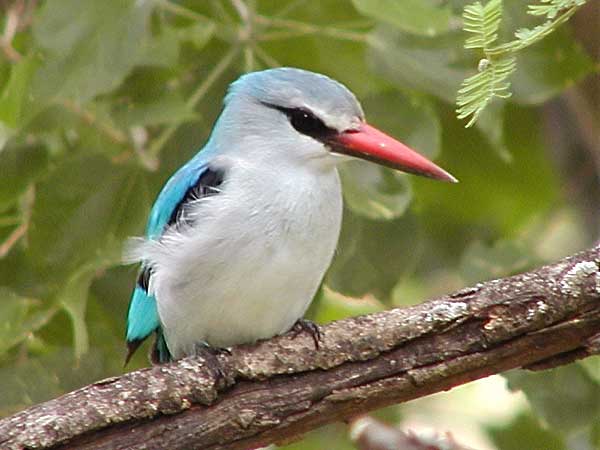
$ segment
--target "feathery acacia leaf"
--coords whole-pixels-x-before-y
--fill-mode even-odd
[[[563,10],[568,9],[575,6],[582,6],[586,0],[541,0],[542,5],[528,5],[528,13],[532,15],[540,16],[544,16],[549,19],[553,19]]]
[[[478,73],[464,80],[457,95],[458,118],[462,119],[472,115],[472,117],[466,126],[471,126],[483,110],[495,96],[502,97],[510,96],[508,89],[510,85],[507,80],[508,76],[514,71],[514,58],[497,59],[483,58],[479,62]],[[480,49],[486,54],[497,39],[497,33],[502,15],[502,0],[491,0],[484,6],[479,2],[466,6],[463,14],[464,30],[474,35],[466,39],[465,48]]]
[[[458,92],[457,99],[457,103],[458,107],[457,111],[459,120],[472,116],[466,126],[469,127],[473,125],[481,113],[494,97],[507,98],[511,96],[509,89],[510,85],[508,78],[516,69],[515,57],[510,56],[496,60],[485,60],[487,63],[479,65],[484,68],[478,73],[464,80]]]
[[[546,22],[531,29],[523,28],[515,32],[515,40],[497,45],[498,31],[502,16],[502,0],[490,0],[486,5],[478,2],[465,6],[463,14],[463,30],[473,35],[466,39],[464,47],[468,49],[481,49],[483,56],[478,65],[478,73],[464,80],[457,94],[457,118],[462,119],[472,116],[466,126],[472,126],[486,106],[496,97],[505,98],[510,97],[508,77],[516,70],[515,53],[541,40],[570,18],[578,8],[585,4],[587,0],[540,0],[542,4],[536,5],[528,5],[528,13],[535,16],[545,16]]]
[[[466,6],[463,14],[464,26],[464,30],[474,34],[466,40],[465,48],[480,48],[486,50],[497,40],[497,31],[500,23],[502,12],[502,4],[501,0],[492,0],[484,6],[479,2]]]

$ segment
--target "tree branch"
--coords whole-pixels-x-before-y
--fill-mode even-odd
[[[449,389],[460,384],[507,370],[522,367],[545,369],[596,353],[600,350],[600,246],[518,276],[486,282],[416,306],[337,321],[322,327],[323,342],[316,352],[311,337],[301,334],[295,339],[289,334],[253,345],[235,347],[230,355],[218,355],[226,375],[216,381],[199,358],[187,358],[171,364],[144,369],[98,382],[26,410],[0,421],[0,447],[4,449],[45,448],[94,449],[242,449],[291,440],[310,430],[331,422],[352,418],[371,410]]]

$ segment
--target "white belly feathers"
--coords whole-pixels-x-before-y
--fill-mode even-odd
[[[194,353],[194,346],[204,341],[218,348],[270,337],[288,330],[306,311],[332,259],[339,235],[342,211],[342,200],[338,175],[335,169],[323,171],[309,171],[291,180],[280,179],[272,180],[249,176],[243,168],[229,172],[218,194],[200,200],[191,212],[197,216],[193,227],[182,231],[169,230],[158,245],[146,246],[144,258],[154,268],[150,289],[156,296],[159,315],[170,351],[175,358]]]

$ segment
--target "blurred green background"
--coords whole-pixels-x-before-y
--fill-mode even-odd
[[[322,72],[343,82],[359,96],[370,122],[432,158],[462,181],[452,186],[404,175],[359,161],[342,168],[346,208],[339,250],[310,314],[318,322],[415,303],[484,280],[525,270],[594,244],[600,230],[600,163],[599,2],[590,1],[565,25],[538,44],[518,54],[510,101],[495,101],[472,129],[456,119],[454,101],[461,80],[475,73],[481,55],[465,49],[460,15],[466,2],[458,0],[254,0],[208,1],[128,0],[4,0],[2,4],[0,56],[0,417],[99,379],[123,373],[125,315],[137,268],[119,264],[124,238],[142,234],[150,206],[167,177],[202,146],[220,109],[226,86],[243,72],[284,65]],[[515,372],[377,413],[402,429],[448,431],[460,442],[482,450],[583,450],[600,448],[600,360],[593,358],[545,373]],[[340,424],[313,432],[289,449],[352,449],[346,426]],[[505,0],[501,36],[510,38],[517,28],[539,24],[520,0]],[[148,365],[142,350],[126,370]]]

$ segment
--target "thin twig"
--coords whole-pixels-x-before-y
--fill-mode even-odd
[[[13,38],[19,29],[19,25],[22,15],[25,10],[25,0],[17,0],[8,10],[6,16],[6,21],[4,31],[0,39],[0,45],[7,59],[13,62],[17,62],[21,60],[22,56],[12,45]]]
[[[220,15],[223,19],[225,24],[234,24],[235,22],[233,18],[226,9],[225,10],[224,3],[220,0],[213,0],[211,3],[212,6],[214,11],[215,11],[215,15]]]
[[[102,121],[95,115],[91,111],[83,109],[79,104],[67,99],[61,99],[56,102],[61,105],[70,112],[76,115],[87,124],[94,127],[100,131],[111,140],[118,144],[125,145],[129,144],[129,140],[123,132],[108,123]]]
[[[19,32],[23,31],[29,27],[32,24],[38,0],[29,0],[26,4],[25,10],[21,16],[18,27]]]
[[[273,17],[277,17],[281,18],[288,15],[290,13],[301,5],[307,1],[305,0],[293,0],[295,1],[291,1],[273,15]]]
[[[4,258],[10,251],[13,247],[26,233],[28,229],[28,222],[23,221],[20,225],[11,232],[4,242],[0,246],[0,259]]]
[[[167,0],[162,0],[157,4],[163,9],[181,17],[189,19],[195,21],[201,21],[214,22],[214,20],[197,12],[178,4],[173,3]]]
[[[270,41],[286,39],[291,39],[302,36],[319,33],[329,35],[333,34],[340,39],[345,39],[349,36],[351,37],[347,40],[364,42],[366,39],[366,35],[364,36],[358,31],[361,29],[367,29],[373,26],[373,22],[362,20],[360,21],[348,21],[331,24],[326,27],[322,27],[315,25],[305,23],[298,29],[283,29],[261,33],[257,38],[261,41]]]
[[[2,216],[4,217],[0,217],[0,227],[6,227],[16,225],[20,223],[21,221],[21,217],[19,216]]]
[[[254,48],[251,46],[245,46],[243,51],[244,57],[244,71],[246,72],[250,72],[254,70],[255,70],[255,65]]]
[[[301,30],[275,30],[277,31],[272,31],[261,33],[257,38],[258,41],[263,42],[275,41],[288,39],[292,39],[308,35],[315,34],[311,31]]]
[[[242,0],[230,0],[235,9],[239,16],[242,23],[247,24],[250,22],[251,17],[251,13],[248,7],[244,1]]]
[[[254,45],[254,51],[259,59],[263,61],[267,66],[271,68],[280,67],[282,66],[282,64],[266,52],[262,47],[258,45]]]
[[[229,30],[230,26],[218,21],[211,17],[205,16],[181,5],[175,4],[167,0],[161,0],[158,5],[168,12],[174,15],[191,20],[191,21],[205,23],[209,23],[214,25],[214,33],[217,38],[223,41],[227,42],[231,41],[231,33]]]
[[[228,52],[210,72],[203,82],[191,96],[186,103],[189,108],[194,108],[197,104],[206,94],[212,86],[230,66],[239,51],[239,47],[232,47]],[[148,154],[153,157],[157,157],[165,144],[175,132],[180,124],[173,124],[164,129],[163,132],[154,141],[148,150]]]
[[[356,32],[329,26],[322,26],[294,20],[284,19],[273,17],[269,17],[261,15],[256,15],[256,21],[257,23],[271,27],[281,27],[286,29],[286,31],[293,30],[299,33],[323,35],[337,39],[363,43],[366,42],[367,37],[365,33]],[[261,35],[257,39],[263,40]]]
[[[253,19],[255,14],[254,10],[242,0],[230,0],[236,10],[242,23],[242,27],[238,28],[238,42],[243,46],[244,66],[244,70],[247,72],[254,70],[254,53],[251,44],[254,31],[254,23]]]
[[[580,5],[575,5],[553,20],[542,25],[543,29],[541,33],[536,34],[534,38],[530,39],[518,39],[495,47],[486,51],[486,56],[488,59],[493,58],[499,58],[505,55],[514,53],[518,51],[526,48],[536,43],[551,33],[552,33],[555,28],[568,21],[571,16],[582,6]]]
[[[22,208],[23,211],[20,225],[14,229],[0,246],[0,259],[4,258],[11,250],[21,238],[25,236],[28,230],[35,197],[35,190],[34,185],[30,185],[25,193]]]

